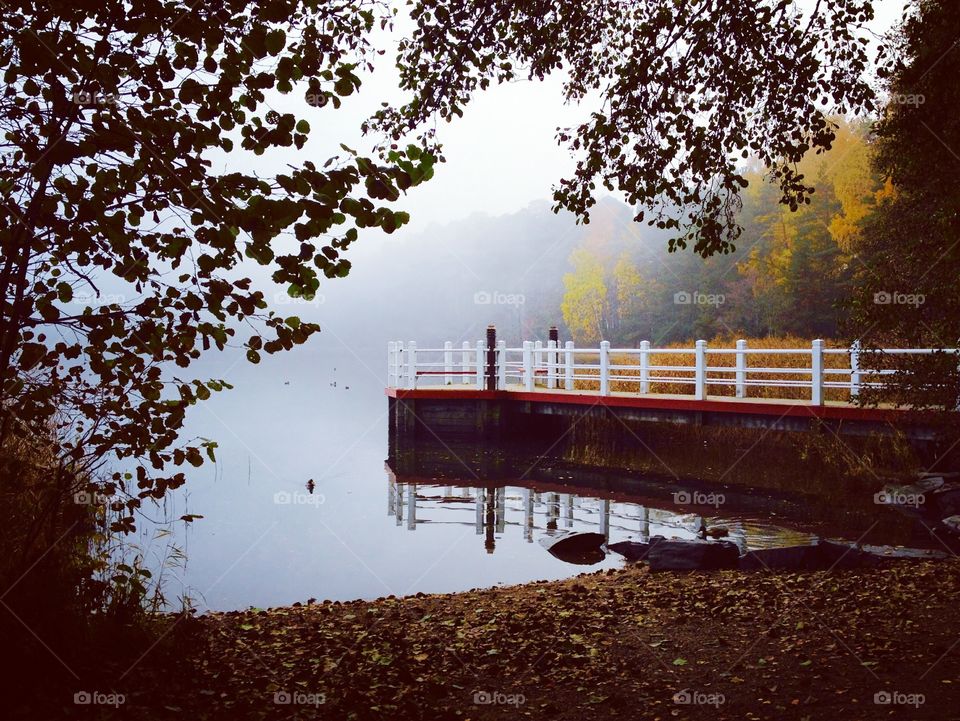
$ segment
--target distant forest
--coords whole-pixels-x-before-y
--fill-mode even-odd
[[[792,213],[759,167],[750,169],[740,219],[744,229],[734,252],[705,259],[688,250],[666,251],[670,233],[634,221],[632,209],[608,195],[591,210],[591,223],[577,226],[569,213],[553,214],[546,202],[535,203],[514,214],[495,217],[478,215],[387,244],[375,261],[357,261],[349,284],[328,283],[325,287],[337,295],[367,294],[373,283],[398,303],[377,313],[375,336],[424,339],[424,329],[437,335],[430,341],[479,339],[486,323],[495,323],[506,340],[545,338],[550,324],[560,326],[562,338],[593,345],[602,339],[630,347],[645,339],[657,344],[701,338],[794,334],[808,337],[841,338],[856,269],[859,227],[889,190],[871,170],[868,126],[840,121],[835,142],[827,153],[808,155],[799,168],[817,189],[808,203]],[[349,313],[364,302],[361,296],[339,308]]]
[[[745,230],[732,253],[703,260],[689,252],[663,253],[664,240],[643,238],[643,228],[602,221],[594,225],[570,257],[571,271],[564,276],[563,319],[574,340],[593,344],[602,338],[629,345],[645,338],[655,342],[737,335],[793,334],[811,337],[838,337],[855,273],[858,228],[887,190],[871,171],[866,126],[842,122],[831,151],[806,157],[799,169],[817,189],[810,202],[794,211],[779,202],[779,193],[758,168],[749,173],[740,220]]]

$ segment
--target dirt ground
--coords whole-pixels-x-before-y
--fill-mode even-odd
[[[654,574],[642,566],[584,575],[568,580],[458,593],[210,614],[177,623],[128,694],[123,712],[141,718],[518,719],[870,719],[957,718],[960,708],[960,560],[938,562],[891,562],[878,569],[808,573],[737,572]]]

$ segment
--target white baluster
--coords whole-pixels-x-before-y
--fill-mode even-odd
[[[445,370],[444,381],[444,385],[451,385],[453,382],[453,346],[451,341],[445,341],[444,346],[444,372]]]
[[[850,388],[850,394],[851,400],[855,399],[859,396],[861,380],[860,367],[860,358],[861,344],[859,340],[855,340],[850,349],[850,363],[851,367]]]
[[[506,389],[507,383],[507,373],[506,342],[501,340],[497,342],[497,357],[498,389],[502,390]]]
[[[707,343],[703,340],[697,340],[695,348],[695,398],[698,400],[706,400],[706,371]]]
[[[407,346],[408,351],[408,364],[407,371],[408,375],[407,380],[407,387],[411,389],[416,389],[416,344],[414,341],[410,341]]]
[[[812,342],[811,357],[811,403],[816,406],[823,406],[823,341],[818,339]]]
[[[736,398],[746,398],[746,366],[747,356],[744,352],[747,348],[747,340],[736,340],[736,369],[735,376]]]
[[[525,391],[530,392],[534,390],[533,346],[530,341],[523,341],[523,373]]]
[[[565,371],[564,388],[567,390],[574,390],[575,385],[574,374],[574,341],[567,341],[565,344],[564,356],[565,354]]]
[[[645,395],[649,393],[649,367],[650,363],[649,354],[650,342],[645,340],[640,342],[639,366],[640,364],[640,394]]]
[[[387,348],[387,387],[395,387],[394,374],[395,370],[394,366],[395,362],[396,344],[394,341],[389,341]]]
[[[476,377],[475,375],[476,386],[478,390],[482,390],[484,387],[484,368],[485,342],[479,339],[476,343]]]
[[[556,389],[557,385],[557,341],[551,339],[548,343],[547,363],[548,365],[547,384],[549,389]]]
[[[609,353],[610,345],[609,341],[602,341],[600,344],[600,396],[606,396],[610,394],[609,371]]]
[[[543,346],[542,341],[538,340],[534,342],[534,370],[535,368],[534,381],[536,385],[537,372],[542,368],[543,360],[543,351],[542,353]]]

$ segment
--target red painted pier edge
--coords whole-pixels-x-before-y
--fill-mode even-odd
[[[928,419],[930,414],[920,411],[885,408],[870,408],[842,405],[828,405],[816,406],[800,401],[756,401],[733,399],[718,400],[710,399],[703,400],[649,396],[602,396],[595,394],[536,392],[470,389],[408,389],[389,387],[384,392],[390,398],[416,400],[491,400],[607,407],[697,412],[707,412],[784,417],[812,417],[825,419],[893,423],[916,423]]]

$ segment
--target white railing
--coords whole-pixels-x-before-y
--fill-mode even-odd
[[[654,385],[670,384],[691,387],[688,396],[700,400],[708,399],[711,388],[732,387],[735,398],[774,397],[751,389],[788,388],[808,389],[811,405],[824,405],[826,389],[839,389],[853,402],[862,389],[884,387],[891,381],[883,378],[899,371],[869,367],[863,363],[868,354],[856,344],[849,348],[826,348],[822,340],[814,340],[808,348],[750,348],[746,340],[738,340],[734,348],[712,348],[701,339],[691,348],[654,348],[645,340],[636,348],[612,348],[606,340],[597,348],[577,348],[571,340],[561,344],[524,341],[521,347],[507,347],[503,341],[496,343],[493,368],[494,384],[497,389],[532,392],[538,389],[595,392],[602,396],[612,395],[612,384],[627,384],[632,390],[615,392],[649,396]],[[428,384],[486,389],[489,369],[486,343],[480,339],[474,343],[464,341],[458,349],[449,341],[440,348],[419,348],[415,342],[392,341],[388,345],[388,387],[413,389]],[[751,358],[770,355],[799,357],[802,361],[786,366],[750,364]],[[869,352],[893,355],[926,355],[938,352],[959,353],[959,349],[886,349]],[[652,364],[653,356],[692,357],[693,363]],[[711,365],[711,359],[734,356],[732,365]],[[847,358],[845,363],[825,364],[827,357]]]

